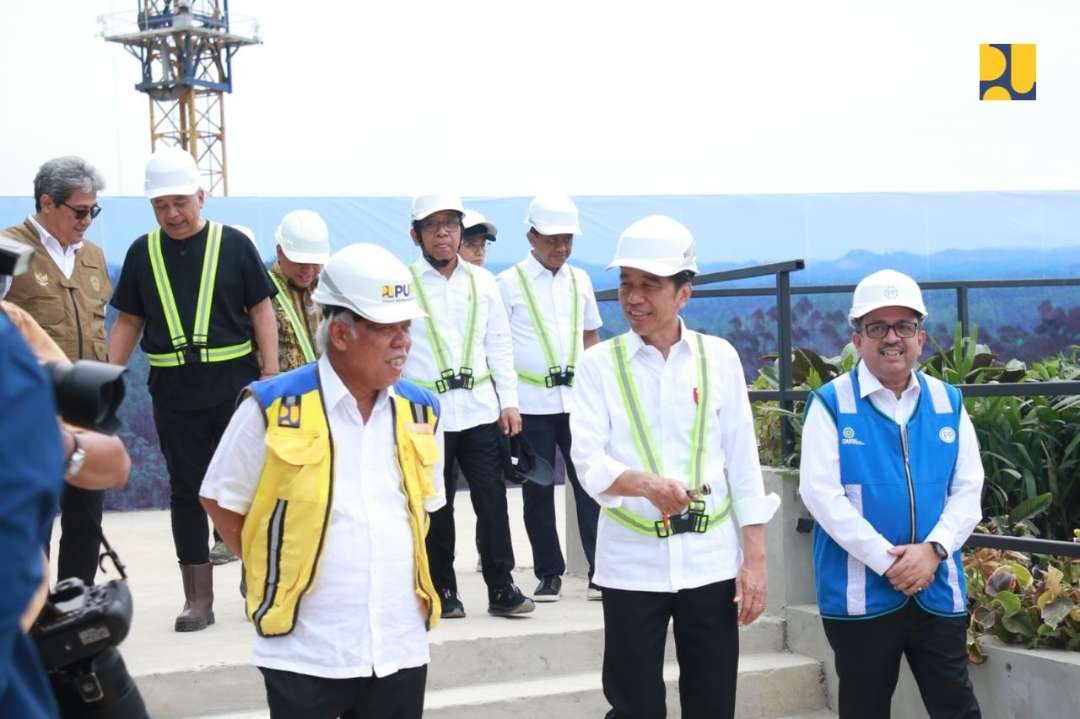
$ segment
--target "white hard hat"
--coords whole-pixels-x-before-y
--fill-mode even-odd
[[[497,227],[492,223],[487,221],[484,215],[477,211],[469,209],[464,210],[463,223],[466,233],[471,229],[479,226],[483,226],[485,234],[494,240],[497,233]]]
[[[631,267],[659,276],[668,277],[687,270],[697,273],[696,248],[694,239],[688,228],[670,217],[662,215],[650,215],[633,223],[624,230],[618,241],[615,256],[606,269],[618,267]]]
[[[530,203],[525,224],[535,229],[538,233],[549,236],[563,234],[580,235],[581,231],[579,224],[578,210],[571,198],[565,195],[552,194],[536,196]]]
[[[190,153],[178,147],[166,146],[156,149],[147,162],[145,170],[145,189],[148,198],[153,199],[158,197],[175,195],[188,196],[195,194],[201,187],[201,177],[194,159]]]
[[[887,269],[872,273],[859,282],[854,291],[853,302],[849,315],[849,322],[853,323],[878,308],[894,306],[905,307],[913,310],[922,317],[926,316],[927,312],[919,285],[910,277],[895,270]]]
[[[312,296],[314,302],[326,306],[344,307],[373,322],[387,324],[426,317],[415,298],[412,276],[405,264],[382,246],[365,243],[356,243],[348,246],[330,256],[320,273],[318,284]]]
[[[464,214],[464,208],[460,196],[455,194],[433,194],[413,197],[411,215],[413,221],[419,221],[439,211],[451,210]]]
[[[325,264],[330,256],[329,230],[323,218],[316,212],[299,208],[286,214],[275,231],[275,241],[281,248],[286,258],[293,262],[309,264]]]

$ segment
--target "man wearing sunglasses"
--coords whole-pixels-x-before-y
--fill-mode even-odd
[[[6,299],[27,311],[72,362],[82,359],[106,361],[105,306],[112,289],[102,248],[83,237],[101,209],[97,204],[97,194],[105,188],[105,182],[99,171],[82,158],[67,156],[49,160],[41,166],[34,180],[35,211],[22,223],[7,229],[3,232],[35,250],[29,270],[14,277]],[[96,574],[104,491],[79,488],[66,483],[61,499],[61,534],[58,559],[58,578],[77,577],[92,585]]]
[[[972,719],[981,716],[967,670],[965,577],[960,549],[980,519],[983,472],[974,430],[958,389],[914,369],[927,337],[922,325],[927,313],[919,286],[908,275],[884,269],[865,278],[856,286],[850,317],[858,366],[811,394],[804,423],[799,493],[815,519],[814,560],[818,602],[827,638],[834,651],[839,684],[839,716],[843,719],[888,717],[902,654],[907,658],[930,716]]]

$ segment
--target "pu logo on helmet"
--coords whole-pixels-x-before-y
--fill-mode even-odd
[[[382,300],[392,302],[410,299],[411,291],[410,284],[405,284],[391,284],[383,285],[381,293]]]
[[[956,441],[956,431],[950,427],[944,427],[939,430],[939,439],[945,443],[950,444]]]

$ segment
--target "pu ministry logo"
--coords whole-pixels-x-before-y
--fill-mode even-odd
[[[1036,44],[1013,44],[981,44],[979,50],[980,58],[979,99],[985,101],[1036,100]]]

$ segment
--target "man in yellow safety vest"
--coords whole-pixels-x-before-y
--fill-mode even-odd
[[[329,257],[313,297],[323,311],[315,339],[320,359],[282,375],[250,385],[213,458],[201,489],[202,501],[226,543],[243,558],[247,585],[246,610],[257,632],[252,660],[264,675],[271,717],[329,718],[360,715],[374,719],[420,719],[430,652],[426,633],[440,619],[440,601],[429,573],[425,543],[429,514],[443,505],[440,404],[433,394],[401,377],[411,345],[410,322],[423,317],[407,267],[385,249],[371,244],[353,244]]]

